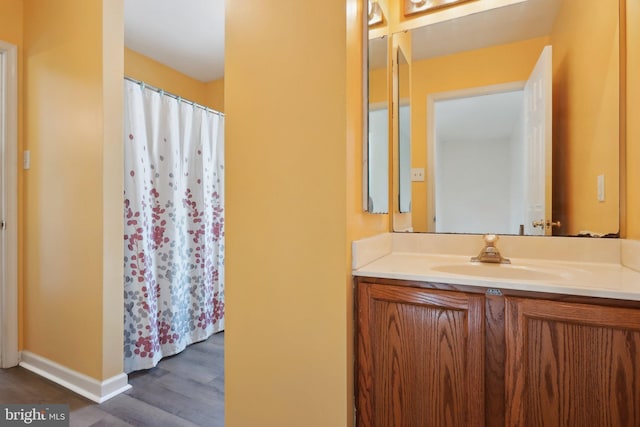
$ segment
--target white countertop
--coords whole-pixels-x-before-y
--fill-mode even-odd
[[[540,257],[510,257],[507,252],[502,255],[511,259],[511,264],[470,263],[470,257],[476,253],[465,248],[466,255],[434,253],[436,249],[412,249],[404,239],[416,240],[415,236],[405,237],[400,234],[392,235],[387,234],[374,238],[354,242],[354,276],[410,280],[472,286],[586,296],[640,301],[640,273],[616,260],[634,258],[628,254],[620,255],[622,239],[602,241],[602,247],[593,250],[593,245],[601,245],[592,239],[580,239],[570,242],[559,240],[565,259],[546,259],[542,257],[552,252],[555,258],[563,258],[553,251],[554,240],[546,240]],[[530,245],[525,237],[521,242],[512,240],[508,246],[516,255],[522,253],[532,254],[532,248],[516,248],[517,245]],[[464,246],[463,241],[482,241],[480,236],[454,237],[457,241],[456,247]],[[597,259],[604,259],[605,263],[590,259],[584,255],[600,251],[604,253],[597,253]],[[424,235],[418,239],[439,239],[437,243],[442,243],[443,236]],[[579,258],[574,255],[582,250],[580,245],[591,245],[588,251],[583,249]],[[640,246],[634,242],[631,249],[637,250]],[[566,245],[579,245],[569,251]],[[423,248],[430,246],[422,244]]]

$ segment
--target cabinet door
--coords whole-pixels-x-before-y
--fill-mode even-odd
[[[484,296],[455,292],[362,283],[358,287],[357,380],[357,425],[361,427],[432,426],[479,426],[484,424]]]
[[[506,302],[506,426],[639,426],[640,420],[640,310],[530,299],[508,298]]]

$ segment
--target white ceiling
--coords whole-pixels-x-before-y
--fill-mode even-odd
[[[458,141],[462,140],[478,142],[510,138],[512,134],[518,130],[519,119],[523,114],[523,90],[517,91],[438,101],[435,104],[436,123],[438,138],[447,141]]]
[[[125,0],[125,46],[202,82],[206,82],[222,78],[224,74],[224,0]]]

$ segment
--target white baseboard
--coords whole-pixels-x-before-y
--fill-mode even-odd
[[[128,376],[124,373],[119,374],[101,382],[93,378],[86,375],[70,369],[57,363],[28,351],[22,351],[20,366],[26,369],[50,380],[64,387],[97,403],[102,403],[111,398],[131,388],[128,382]]]

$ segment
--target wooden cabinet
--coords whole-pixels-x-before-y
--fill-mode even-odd
[[[640,420],[640,311],[636,309],[519,298],[506,298],[506,425],[513,426],[639,426]]]
[[[356,414],[358,427],[458,426],[640,426],[640,302],[524,292],[395,280],[358,278],[356,290]]]
[[[482,295],[363,283],[358,287],[358,357],[357,367],[358,385],[358,398],[357,425],[361,427],[423,426],[468,426],[483,425],[484,413],[484,299]]]

